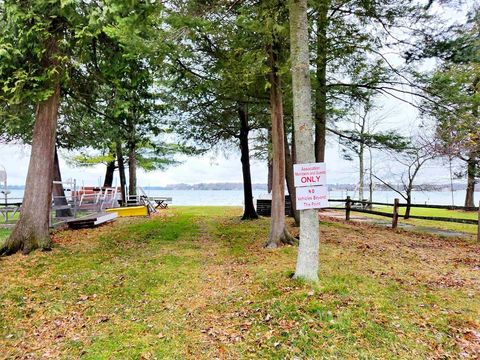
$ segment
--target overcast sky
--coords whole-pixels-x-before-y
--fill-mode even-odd
[[[182,164],[163,171],[158,171],[146,173],[140,169],[138,173],[138,186],[160,186],[177,183],[187,183],[242,182],[241,164],[238,154],[232,151],[228,159],[221,153],[197,157],[184,158]],[[335,137],[329,137],[326,158],[328,183],[358,183],[358,161],[344,161],[341,155],[341,147]],[[30,152],[29,146],[2,144],[0,148],[0,164],[6,168],[10,185],[23,185],[25,182]],[[382,122],[382,127],[401,131],[406,134],[416,130],[419,121],[415,109],[403,102],[390,100],[383,100],[384,108],[381,112],[387,113],[388,117]],[[63,157],[67,154],[60,152],[62,175],[64,179],[75,178],[79,184],[92,185],[97,185],[103,182],[106,167],[101,165],[90,168],[73,168],[67,165]],[[419,182],[438,183],[448,183],[449,179],[448,167],[438,163],[429,163],[419,177]],[[254,183],[267,183],[267,171],[265,162],[252,159],[252,179]],[[387,174],[391,167],[392,163],[387,156],[376,154],[374,167],[377,172]],[[116,183],[119,183],[117,174],[115,174]]]

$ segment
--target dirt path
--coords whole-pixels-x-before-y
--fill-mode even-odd
[[[250,317],[244,312],[235,310],[232,305],[243,299],[248,303],[248,299],[255,287],[252,275],[247,267],[235,256],[229,253],[229,249],[224,242],[218,241],[216,225],[221,219],[203,217],[198,219],[200,234],[201,253],[203,265],[201,276],[201,283],[198,294],[191,301],[191,311],[188,324],[196,340],[198,348],[190,350],[188,355],[199,355],[203,358],[213,359],[234,358],[238,356],[237,352],[227,347],[243,340],[243,332],[247,330],[252,323],[243,319]]]

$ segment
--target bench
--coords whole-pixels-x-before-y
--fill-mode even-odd
[[[256,210],[258,215],[263,216],[270,217],[271,215],[272,200],[270,199],[257,199],[256,202]],[[290,195],[286,195],[285,198],[285,215],[289,216],[293,216],[291,209]]]
[[[155,208],[158,209],[167,209],[169,204],[173,203],[172,202],[172,197],[160,197],[154,196],[156,197],[151,197],[151,201],[152,200],[156,203]]]

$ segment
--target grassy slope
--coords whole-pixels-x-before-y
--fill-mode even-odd
[[[51,253],[36,253],[28,257],[17,255],[0,260],[3,278],[0,287],[0,359],[30,354],[34,357],[102,359],[205,358],[276,358],[415,359],[448,356],[455,358],[464,350],[472,356],[479,346],[475,331],[479,330],[480,299],[478,273],[480,266],[478,245],[375,228],[357,224],[322,223],[321,283],[314,287],[289,279],[295,264],[296,248],[287,247],[274,251],[266,251],[260,248],[268,233],[268,219],[251,222],[238,221],[239,209],[212,208],[177,208],[163,214],[172,215],[147,220],[128,220],[93,230],[60,233],[54,238],[59,245]]]

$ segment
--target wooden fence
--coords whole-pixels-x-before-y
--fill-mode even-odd
[[[345,199],[329,199],[329,202],[335,202],[344,203],[345,207],[329,207],[325,209],[345,210],[345,219],[350,220],[351,211],[387,217],[392,219],[392,228],[396,228],[398,225],[398,220],[401,215],[399,213],[399,209],[403,207],[418,208],[427,208],[453,210],[473,211],[477,211],[478,215],[476,219],[455,218],[431,216],[409,215],[408,219],[416,219],[467,224],[477,225],[477,240],[480,241],[480,207],[464,207],[460,206],[438,205],[412,204],[400,203],[400,199],[395,199],[393,204],[388,203],[354,200],[349,197]],[[393,207],[393,213],[387,212],[372,210],[372,205],[387,206]]]

